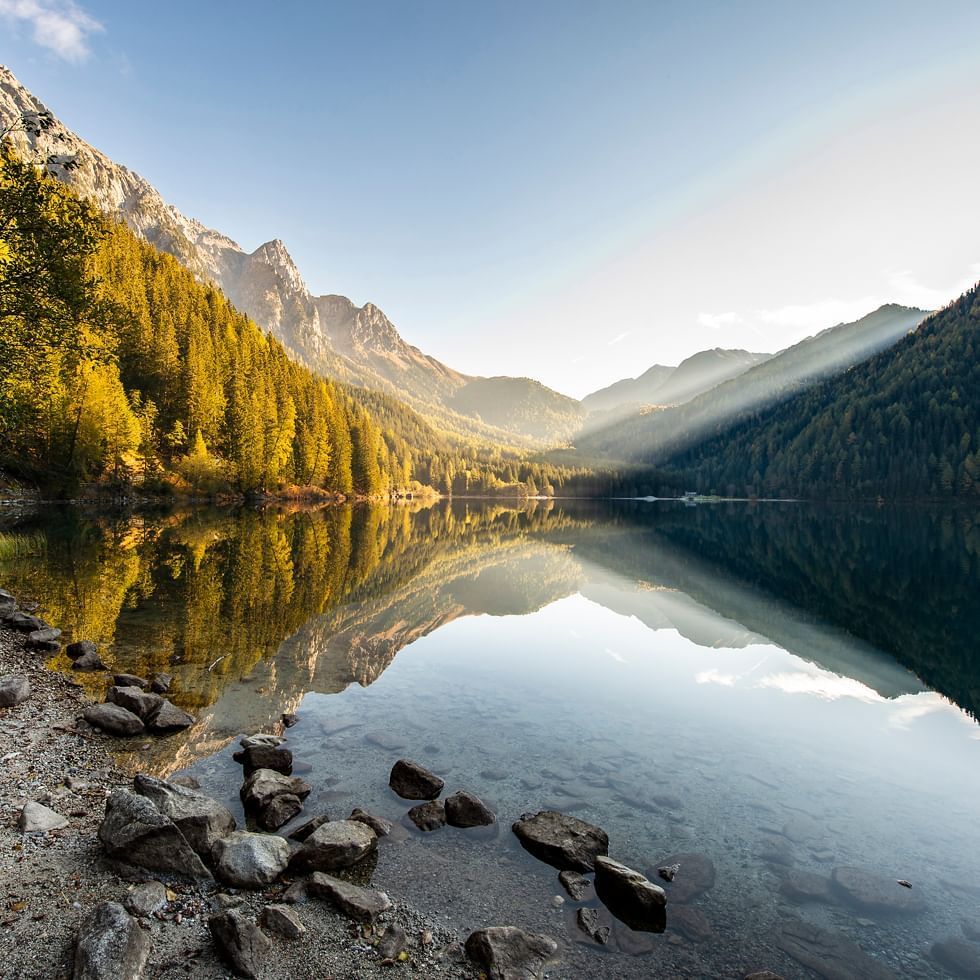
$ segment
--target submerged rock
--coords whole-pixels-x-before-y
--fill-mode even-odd
[[[389,776],[389,785],[394,792],[404,799],[415,800],[431,800],[437,797],[445,785],[442,779],[420,765],[410,760],[400,759],[394,765]]]
[[[579,929],[600,945],[608,944],[611,932],[610,927],[602,924],[599,910],[594,908],[579,908],[576,913],[576,923]]]
[[[249,919],[238,909],[233,908],[212,915],[208,921],[209,929],[222,956],[239,975],[248,978],[258,978],[272,946],[271,941],[253,920]]]
[[[665,930],[667,898],[665,891],[659,886],[651,882],[639,872],[600,854],[595,860],[595,884],[596,894],[614,916],[634,930],[659,933]]]
[[[891,970],[867,954],[855,944],[834,933],[798,920],[791,920],[782,924],[776,932],[776,945],[798,962],[814,971],[820,976],[837,980],[894,980],[895,975]]]
[[[895,880],[882,877],[872,872],[852,867],[838,867],[833,870],[831,880],[834,892],[856,907],[866,910],[890,913],[911,913],[923,911],[925,904],[920,894],[903,887]]]
[[[701,942],[706,941],[712,937],[713,931],[704,912],[700,908],[689,906],[671,906],[669,926],[671,931],[681,933],[693,942]]]
[[[545,965],[556,956],[558,947],[556,942],[546,935],[525,932],[515,926],[485,928],[474,932],[466,940],[465,949],[468,956],[486,970],[489,980],[534,980],[542,975]]]
[[[347,820],[327,822],[316,829],[306,840],[292,858],[291,865],[301,870],[332,871],[351,867],[376,851],[378,838],[372,829],[361,822]]]
[[[141,978],[152,949],[150,938],[122,906],[115,902],[104,902],[93,909],[84,919],[80,927],[76,943],[72,976],[74,980],[137,980]]]
[[[447,820],[446,808],[442,800],[434,800],[417,805],[409,810],[407,815],[419,830],[426,832],[434,831],[444,826]]]
[[[27,675],[17,674],[0,676],[0,708],[12,707],[27,700],[31,693],[31,687]]]
[[[144,725],[139,716],[119,705],[111,703],[88,706],[83,712],[84,719],[90,724],[110,734],[121,737],[126,737],[141,734],[144,730]]]
[[[566,870],[559,873],[559,881],[569,896],[575,901],[587,901],[593,891],[593,883],[578,872]]]
[[[32,801],[25,804],[20,814],[18,822],[19,829],[24,833],[44,833],[63,828],[68,826],[68,821],[65,817],[51,809],[37,802]]]
[[[280,836],[245,832],[235,832],[216,841],[211,852],[219,879],[232,887],[259,888],[271,884],[286,870],[290,859],[290,849],[287,841]]]
[[[980,977],[980,947],[974,944],[959,938],[950,938],[933,944],[930,954],[934,960],[955,976],[962,977]]]
[[[391,908],[392,904],[386,893],[355,885],[320,872],[313,872],[307,883],[307,894],[325,900],[343,914],[358,921],[370,922],[383,912]]]
[[[380,837],[387,836],[391,834],[393,827],[392,822],[384,818],[367,812],[359,808],[355,808],[351,813],[348,819],[363,823],[369,827]]]
[[[478,797],[474,794],[461,790],[446,798],[445,803],[446,821],[452,826],[460,828],[467,828],[493,825],[496,821],[496,817],[492,810]]]
[[[125,789],[119,788],[112,791],[107,801],[105,816],[99,828],[98,836],[109,856],[147,869],[173,872],[195,878],[211,879],[210,873],[173,821],[159,812],[150,799]]]
[[[669,880],[670,884],[668,891],[671,902],[685,904],[690,902],[714,886],[716,875],[715,866],[710,858],[700,853],[680,853],[671,856],[657,863],[657,868],[664,867],[674,871],[674,878]]]
[[[802,870],[790,870],[785,876],[780,886],[780,893],[797,902],[833,902],[834,898],[831,892],[831,880],[825,876]]]
[[[203,857],[210,857],[214,842],[236,830],[236,820],[228,809],[203,793],[144,774],[138,774],[134,780],[134,788],[137,793],[149,799],[161,814],[171,819],[194,850]]]
[[[541,860],[559,869],[566,870],[588,871],[593,870],[597,856],[608,854],[608,835],[600,828],[572,816],[551,810],[535,813],[524,813],[513,825],[512,829],[526,850]]]

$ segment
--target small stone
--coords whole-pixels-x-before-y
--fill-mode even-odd
[[[377,915],[391,908],[391,903],[386,893],[355,885],[320,872],[314,872],[307,883],[307,890],[310,895],[327,901],[343,914],[355,920],[367,922],[373,921]]]
[[[265,907],[261,915],[260,924],[264,929],[288,939],[299,939],[306,933],[306,929],[296,912],[287,906],[280,904],[272,904]]]
[[[162,908],[167,902],[167,889],[160,881],[152,880],[137,886],[129,892],[125,899],[125,905],[128,911],[136,916],[147,917]]]
[[[147,726],[149,730],[157,734],[167,734],[188,728],[196,722],[194,717],[176,706],[168,700],[164,700],[161,705],[150,718]]]
[[[296,725],[300,720],[298,715],[294,713],[283,713],[281,717],[281,721],[286,728],[290,728]]]
[[[111,703],[88,706],[83,713],[84,719],[90,724],[110,734],[121,737],[127,737],[139,734],[145,730],[142,720],[134,713],[118,705]]]
[[[359,808],[355,808],[351,813],[349,819],[363,823],[371,828],[380,837],[387,836],[392,833],[393,824],[389,821],[379,816],[371,814]]]
[[[687,906],[672,906],[670,914],[669,924],[671,931],[679,932],[694,942],[704,942],[712,937],[713,931],[703,911],[697,907]]]
[[[576,871],[564,870],[559,873],[559,880],[563,888],[574,901],[587,901],[591,896],[593,889],[592,882]]]
[[[716,874],[714,864],[706,855],[699,853],[679,853],[658,862],[657,867],[666,867],[674,869],[674,878],[670,880],[670,887],[667,892],[672,902],[687,904],[714,886]]]
[[[74,957],[73,980],[137,980],[141,978],[152,949],[151,939],[119,903],[104,902],[93,909],[84,919],[79,930]]]
[[[609,926],[601,925],[599,910],[594,908],[578,908],[576,915],[576,921],[578,928],[600,945],[607,945],[611,932]]]
[[[666,925],[667,895],[661,887],[651,882],[640,873],[603,855],[598,855],[595,860],[595,884],[596,894],[614,916],[635,931],[662,933]]]
[[[394,765],[389,776],[389,785],[394,792],[404,799],[417,800],[431,800],[436,798],[445,786],[444,781],[440,778],[415,762],[405,759],[400,759]]]
[[[657,873],[659,877],[668,882],[672,882],[680,868],[680,864],[674,864],[672,865],[658,868]]]
[[[248,918],[239,909],[229,909],[210,916],[208,923],[211,933],[224,959],[242,976],[253,980],[259,976],[272,946],[271,942],[254,921]]]
[[[166,673],[156,673],[150,681],[150,688],[151,692],[162,695],[168,693],[173,680],[173,676]]]
[[[407,814],[410,820],[423,832],[431,832],[443,827],[447,821],[446,809],[442,800],[432,800],[411,808]]]
[[[37,802],[27,802],[22,810],[19,818],[18,825],[22,833],[44,833],[63,828],[68,826],[68,820],[53,810]]]
[[[786,874],[780,886],[780,893],[797,902],[833,902],[830,878],[810,872],[794,869]]]
[[[14,706],[27,700],[31,693],[31,687],[27,676],[19,674],[0,676],[0,707],[5,708]]]
[[[546,810],[534,814],[525,812],[513,825],[512,829],[526,850],[539,859],[561,870],[591,871],[594,867],[596,856],[608,854],[608,835],[601,829],[575,817],[552,810]]]
[[[557,943],[548,936],[525,932],[515,926],[487,928],[475,931],[466,940],[465,949],[468,956],[486,970],[489,980],[521,980],[540,976],[546,963],[555,957],[558,949]]]
[[[445,807],[446,821],[452,826],[460,828],[467,828],[493,825],[496,821],[496,817],[492,810],[477,796],[466,791],[459,791],[445,799]]]
[[[408,947],[408,938],[405,930],[393,922],[387,926],[377,945],[377,952],[384,959],[395,959]]]
[[[259,888],[271,884],[286,870],[290,859],[290,849],[287,841],[280,836],[245,832],[235,832],[216,841],[211,852],[219,879],[232,887]]]
[[[245,751],[251,748],[259,746],[265,746],[274,747],[279,745],[286,741],[285,737],[267,733],[256,733],[251,735],[243,736],[240,740],[241,749]]]

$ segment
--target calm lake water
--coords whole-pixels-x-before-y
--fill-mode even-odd
[[[276,729],[283,711],[301,715],[288,737],[299,770],[314,787],[305,812],[344,817],[357,805],[401,822],[408,807],[386,788],[390,765],[405,754],[445,776],[448,791],[467,788],[494,805],[498,830],[420,833],[404,822],[383,844],[373,882],[464,931],[489,924],[514,924],[549,933],[562,945],[553,977],[733,977],[768,968],[788,977],[949,976],[955,956],[979,959],[980,881],[980,726],[980,514],[916,509],[833,508],[791,504],[686,506],[674,502],[554,503],[515,510],[470,501],[428,507],[237,510],[98,516],[56,510],[23,523],[47,538],[43,557],[0,563],[0,586],[40,601],[50,622],[102,645],[114,670],[174,673],[174,698],[199,718],[193,729],[172,738],[126,746],[125,763],[162,774],[186,771],[237,810],[241,770],[230,758],[239,733]],[[555,870],[525,854],[508,828],[522,812],[546,808],[569,811],[606,829],[612,856],[652,876],[668,858],[679,863],[664,935],[636,934],[614,922],[611,943],[597,947],[575,927],[575,903],[563,896]],[[105,678],[85,677],[98,696]]]

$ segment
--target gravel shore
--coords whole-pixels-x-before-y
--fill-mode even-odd
[[[0,708],[0,932],[4,951],[0,966],[2,980],[71,977],[75,937],[81,920],[96,905],[107,900],[124,902],[128,892],[140,881],[165,878],[158,874],[134,878],[106,860],[97,836],[106,797],[113,787],[131,784],[131,777],[116,767],[108,750],[112,740],[78,722],[88,699],[70,678],[45,668],[45,655],[26,647],[24,635],[0,628],[0,675],[25,674],[31,683],[30,698],[13,708]],[[261,975],[264,980],[375,978],[396,976],[470,978],[480,974],[462,955],[461,938],[390,893],[393,909],[383,914],[373,929],[346,920],[317,900],[295,907],[307,933],[297,941],[271,936],[274,948]],[[140,920],[152,939],[153,950],[144,975],[150,978],[221,978],[233,975],[218,956],[206,923],[221,886],[166,881],[169,900],[161,910]],[[41,802],[68,820],[67,827],[41,834],[23,834],[18,825],[21,812],[29,801]],[[409,937],[407,961],[385,964],[373,944],[388,923],[400,924]],[[281,895],[288,881],[260,891],[235,893],[232,900],[253,916]]]

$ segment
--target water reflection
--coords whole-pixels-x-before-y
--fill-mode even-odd
[[[283,710],[301,712],[289,744],[315,790],[307,809],[364,806],[400,821],[406,808],[386,788],[387,769],[401,752],[430,762],[452,787],[474,789],[498,808],[503,832],[488,840],[448,829],[423,838],[408,829],[386,847],[377,872],[381,885],[446,914],[458,927],[484,925],[489,895],[494,917],[561,935],[567,975],[646,976],[655,955],[658,975],[733,975],[767,967],[788,976],[945,975],[930,945],[955,934],[980,904],[976,789],[978,669],[971,656],[978,625],[978,523],[973,515],[815,508],[552,504],[516,510],[455,503],[423,508],[340,508],[188,513],[92,520],[69,514],[42,523],[49,545],[43,561],[3,564],[1,585],[39,598],[52,621],[108,646],[112,666],[137,673],[163,669],[177,675],[175,698],[199,716],[189,732],[153,743],[138,761],[163,773],[187,767],[236,807],[239,774],[227,744],[239,732],[274,728]],[[639,937],[615,926],[611,948],[590,946],[565,910],[554,907],[555,875],[519,850],[506,828],[523,810],[550,805],[602,824],[613,840],[613,855],[654,874],[658,861],[682,855],[687,866],[712,866],[711,884],[673,899],[665,937]],[[877,906],[856,902],[843,885],[853,865],[879,876],[887,895]],[[899,908],[897,877],[908,878],[925,906],[911,917]]]

